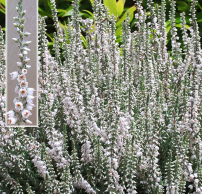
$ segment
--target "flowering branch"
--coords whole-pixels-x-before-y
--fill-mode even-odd
[[[36,105],[34,105],[32,99],[33,101],[34,95],[33,97],[34,88],[28,88],[28,83],[26,80],[27,69],[31,67],[28,63],[31,59],[27,57],[28,51],[31,51],[30,50],[27,46],[32,42],[30,41],[26,41],[25,42],[24,37],[29,35],[32,34],[28,32],[24,32],[24,26],[25,20],[24,15],[25,17],[26,10],[22,10],[23,5],[22,0],[19,0],[16,9],[18,13],[18,16],[13,18],[17,23],[14,23],[14,25],[17,29],[19,36],[18,38],[13,38],[13,40],[17,43],[20,50],[19,59],[20,57],[20,62],[17,62],[19,69],[18,71],[13,71],[15,72],[10,73],[11,77],[11,80],[15,80],[17,78],[18,83],[16,87],[15,86],[15,91],[18,95],[18,97],[14,98],[14,101],[15,109],[11,110],[7,112],[8,120],[8,124],[16,124],[21,125],[25,123],[32,124],[32,123],[28,118],[28,117],[33,114],[29,111]]]

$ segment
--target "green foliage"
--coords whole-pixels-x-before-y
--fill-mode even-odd
[[[5,32],[5,7],[6,3],[5,5],[5,0],[0,0],[0,25],[3,31],[4,30]]]

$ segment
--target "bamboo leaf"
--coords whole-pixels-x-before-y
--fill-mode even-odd
[[[104,4],[109,10],[110,14],[113,14],[117,19],[117,11],[116,4],[116,0],[104,0]]]
[[[197,6],[202,10],[202,6],[198,3],[197,2]]]
[[[197,20],[197,22],[202,22],[202,19],[198,19],[200,20]]]
[[[81,39],[83,42],[85,48],[87,48],[87,42],[84,36],[81,34]]]
[[[62,17],[71,16],[73,12],[72,8],[71,10],[67,11]]]
[[[54,41],[52,37],[47,33],[45,34],[49,37],[52,42]]]
[[[81,10],[87,13],[93,18],[94,18],[94,14],[91,12],[87,10]]]
[[[166,21],[166,26],[165,24],[166,28],[169,24],[170,26],[171,21],[167,20],[169,21]]]
[[[5,11],[4,10],[0,8],[0,13],[1,11],[4,15],[5,13]]]
[[[124,7],[124,5],[123,0],[119,0],[116,5],[117,11],[118,16],[119,16],[123,13]]]
[[[51,42],[48,42],[47,45],[48,47],[53,45],[55,43]]]
[[[179,1],[177,2],[178,6],[177,7],[179,11],[185,11],[189,9],[189,5],[185,2],[183,1]]]
[[[172,26],[167,26],[166,29],[167,34],[170,30],[172,28],[170,27]]]
[[[190,26],[186,24],[185,23],[185,27],[188,29],[190,29]]]
[[[0,10],[4,15],[5,13],[5,0],[0,0]]]
[[[5,8],[6,5],[6,0],[0,0],[0,4],[4,5]]]
[[[177,24],[174,26],[182,28],[182,25],[181,24]],[[185,25],[186,29],[189,29],[190,27],[190,25],[189,27],[186,23]]]
[[[117,36],[123,35],[122,34],[122,27],[120,26],[118,27],[117,28],[115,34]]]
[[[47,12],[46,12],[39,7],[38,6],[38,10],[41,16],[47,16],[51,18],[53,16]]]
[[[116,26],[117,26],[121,25],[124,20],[125,20],[127,16],[127,12],[129,12],[130,22],[132,21],[134,15],[133,14],[136,9],[135,5],[133,6],[127,10],[124,14],[119,20],[116,24]]]

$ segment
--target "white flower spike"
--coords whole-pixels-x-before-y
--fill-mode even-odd
[[[8,119],[8,124],[16,124],[20,125],[27,124],[32,124],[32,121],[28,120],[28,117],[33,114],[29,111],[35,106],[33,103],[33,99],[34,88],[28,88],[28,83],[26,79],[26,74],[27,76],[28,71],[27,69],[31,67],[28,63],[31,59],[27,57],[29,49],[27,46],[32,42],[24,39],[25,36],[28,36],[32,33],[26,32],[24,32],[25,14],[27,12],[22,10],[22,0],[18,0],[18,6],[16,9],[18,13],[18,16],[13,18],[16,22],[14,25],[17,29],[17,33],[19,34],[19,38],[11,38],[17,43],[19,43],[20,54],[18,55],[20,59],[20,61],[16,63],[20,70],[10,73],[11,77],[11,81],[17,78],[18,83],[15,88],[15,91],[18,95],[18,97],[15,97],[13,101],[15,106],[15,110],[12,110],[7,113]]]

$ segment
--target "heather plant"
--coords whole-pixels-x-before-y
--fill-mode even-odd
[[[18,0],[18,5],[16,8],[18,15],[19,16],[12,18],[18,23],[14,23],[14,25],[17,29],[17,33],[19,34],[19,38],[13,38],[13,39],[18,45],[19,50],[20,52],[19,56],[20,62],[17,62],[17,65],[19,69],[20,70],[10,73],[11,77],[11,81],[17,79],[18,83],[16,87],[15,86],[15,91],[18,95],[18,97],[15,97],[13,101],[16,108],[7,112],[8,122],[8,124],[14,124],[21,125],[25,123],[33,124],[32,123],[28,118],[32,114],[30,111],[34,105],[32,101],[34,97],[33,95],[34,89],[35,88],[28,88],[28,84],[26,76],[28,69],[32,66],[28,65],[29,60],[31,59],[27,57],[28,51],[31,51],[30,50],[27,46],[32,42],[30,41],[25,41],[25,37],[30,35],[32,33],[26,32],[24,32],[25,18],[26,10],[23,10],[23,4],[22,0]]]
[[[183,12],[181,18],[183,45],[180,44],[175,21],[176,1],[170,0],[171,9],[169,15],[171,26],[171,40],[172,52],[167,52],[167,43],[166,20],[165,16],[166,2],[162,0],[161,6],[155,8],[153,0],[147,0],[147,10],[143,9],[141,0],[136,0],[136,30],[131,32],[129,14],[122,24],[122,45],[118,44],[116,40],[116,17],[98,0],[93,1],[93,9],[94,19],[82,19],[79,15],[79,0],[73,1],[73,13],[71,19],[67,23],[67,27],[63,28],[59,25],[55,0],[51,0],[52,14],[55,29],[54,38],[54,56],[50,54],[46,32],[46,17],[39,17],[38,37],[39,89],[39,128],[19,128],[5,127],[5,74],[1,76],[1,99],[0,185],[1,192],[14,193],[106,193],[114,194],[119,193],[164,193],[168,194],[183,193],[191,193],[200,194],[202,190],[202,163],[201,118],[202,56],[200,40],[195,8],[197,1],[193,0],[190,7],[191,25],[190,29],[186,29],[186,20]],[[0,32],[0,66],[4,71],[5,67],[3,32]],[[87,47],[84,45],[81,30],[86,32]],[[89,31],[94,23],[94,29]]]

